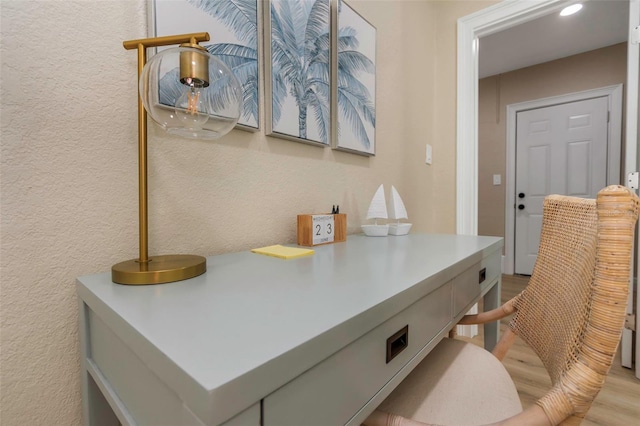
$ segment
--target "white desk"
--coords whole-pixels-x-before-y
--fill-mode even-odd
[[[500,265],[502,238],[414,234],[410,236],[378,238],[350,235],[345,243],[315,247],[315,255],[288,260],[245,252],[210,257],[205,275],[181,282],[150,286],[125,286],[112,283],[109,272],[78,278],[83,385],[83,412],[86,424],[193,425],[239,424],[264,425],[358,425],[438,342],[479,298],[485,296],[485,310],[500,304]],[[497,324],[485,328],[486,346],[493,347],[498,336]],[[387,349],[398,355],[387,362]],[[408,337],[399,332],[407,325]]]

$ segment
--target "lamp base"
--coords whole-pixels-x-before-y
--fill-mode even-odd
[[[149,258],[149,262],[141,262],[137,259],[130,260],[118,263],[112,267],[112,281],[119,284],[134,285],[142,285],[166,283],[184,280],[195,277],[202,274],[206,271],[206,260],[204,257],[195,255],[163,255]]]

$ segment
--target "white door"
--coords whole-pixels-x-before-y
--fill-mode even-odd
[[[544,198],[550,194],[558,194],[594,198],[599,190],[607,185],[608,101],[606,96],[585,100],[525,111],[518,112],[516,119],[516,173],[515,238],[515,274],[531,275],[536,260],[542,223],[542,210]]]

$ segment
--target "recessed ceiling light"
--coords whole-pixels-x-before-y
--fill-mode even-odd
[[[566,7],[560,12],[561,17],[562,16],[568,16],[576,13],[582,9],[583,5],[579,3],[568,6]]]

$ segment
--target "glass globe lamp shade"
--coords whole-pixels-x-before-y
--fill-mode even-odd
[[[168,133],[194,139],[217,139],[229,132],[236,124],[240,116],[242,103],[242,90],[239,82],[232,72],[225,64],[198,45],[180,45],[182,46],[162,50],[151,58],[144,66],[140,77],[139,92],[145,109],[150,117]]]

